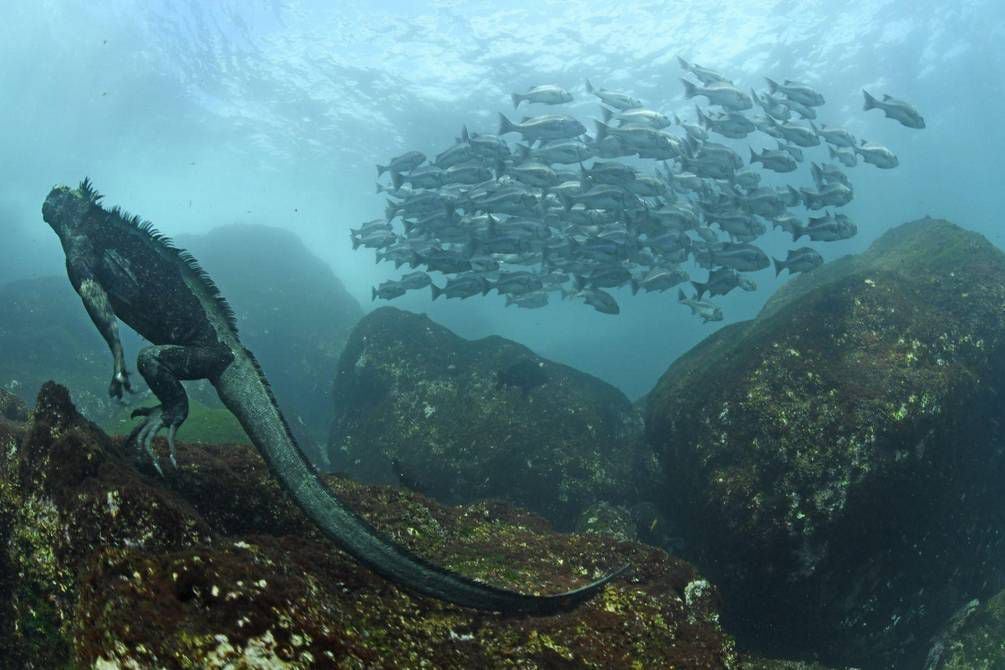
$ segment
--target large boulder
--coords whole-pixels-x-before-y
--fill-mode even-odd
[[[214,229],[204,235],[178,236],[177,243],[191,252],[215,281],[234,310],[242,340],[260,362],[294,430],[301,426],[308,442],[324,445],[332,415],[331,387],[339,356],[352,328],[363,315],[360,305],[347,291],[328,265],[306,248],[296,234],[283,229],[259,225],[233,224]],[[312,449],[315,459],[321,452]]]
[[[323,538],[289,501],[254,451],[244,445],[179,445],[180,471],[168,469],[163,480],[147,464],[137,469],[120,444],[76,413],[65,388],[47,383],[23,433],[0,437],[0,668],[102,667],[107,668],[496,668],[715,668],[738,667],[732,640],[718,627],[717,591],[688,564],[657,549],[595,535],[558,535],[541,518],[498,502],[447,509],[414,493],[329,478],[332,488],[378,530],[440,565],[509,588],[550,592],[573,588],[614,566],[629,561],[633,571],[572,613],[546,618],[507,618],[470,611],[403,591],[364,568]]]
[[[541,514],[563,529],[571,528],[582,511],[599,500],[622,505],[647,497],[653,458],[642,437],[641,418],[621,392],[596,378],[542,358],[517,343],[495,336],[469,342],[423,316],[384,306],[366,316],[354,330],[342,356],[335,382],[335,414],[330,445],[332,467],[366,481],[386,481],[390,476],[441,501],[454,504],[489,498],[508,500]]]
[[[647,433],[665,469],[665,502],[687,539],[685,554],[709,572],[726,593],[727,619],[744,640],[772,651],[820,651],[823,659],[871,668],[921,667],[927,642],[940,624],[965,601],[1003,583],[1005,500],[1001,494],[1005,470],[1005,256],[984,238],[943,221],[924,219],[890,230],[860,256],[841,259],[788,283],[755,320],[723,328],[673,364],[648,398]]]

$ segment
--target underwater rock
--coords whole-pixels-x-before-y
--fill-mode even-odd
[[[1005,590],[984,603],[972,600],[957,611],[933,642],[924,666],[924,670],[990,670],[1005,667]]]
[[[325,444],[332,414],[331,384],[341,351],[352,328],[364,314],[360,306],[328,265],[309,250],[295,234],[283,229],[259,225],[234,224],[216,228],[203,235],[184,235],[177,238],[177,244],[191,252],[214,280],[234,310],[242,340],[260,362],[291,425],[314,461],[324,453],[313,445]]]
[[[334,390],[336,412],[330,445],[332,467],[368,482],[398,481],[444,503],[455,504],[490,498],[510,501],[543,516],[562,529],[570,529],[582,511],[597,501],[628,505],[648,498],[655,466],[651,451],[642,438],[641,418],[621,392],[594,377],[539,357],[520,344],[495,336],[469,342],[426,317],[385,306],[367,315],[352,333],[341,360]]]
[[[654,548],[593,534],[559,535],[543,519],[503,503],[484,502],[450,509],[410,492],[328,478],[335,491],[382,532],[438,564],[510,588],[556,592],[580,585],[612,566],[629,561],[633,571],[574,612],[546,618],[502,618],[405,593],[349,558],[321,536],[286,498],[252,448],[179,444],[179,471],[166,467],[163,480],[147,464],[137,470],[122,446],[76,412],[64,387],[46,384],[20,442],[0,450],[0,522],[5,541],[0,552],[0,668],[88,667],[185,668],[281,667],[286,668],[520,667],[531,668],[735,667],[737,657],[731,639],[718,627],[718,591],[688,564]]]
[[[672,365],[648,398],[647,433],[665,470],[665,501],[687,542],[683,555],[702,567],[722,587],[728,607],[723,618],[743,642],[774,654],[796,655],[819,650],[821,660],[870,668],[921,667],[931,635],[962,603],[999,583],[1005,552],[1001,487],[1005,477],[1005,255],[982,237],[941,220],[924,219],[891,229],[862,254],[830,263],[783,286],[755,320],[722,328]]]
[[[575,533],[592,533],[603,534],[621,541],[633,541],[638,539],[637,525],[630,510],[601,501],[590,506],[582,512],[575,525]]]
[[[26,420],[28,415],[27,407],[18,397],[3,389],[0,389],[0,420],[5,420],[15,422],[22,422]]]

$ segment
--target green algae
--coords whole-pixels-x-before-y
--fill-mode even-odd
[[[689,543],[687,553],[727,589],[727,615],[746,622],[740,630],[746,640],[790,652],[789,639],[815,640],[838,661],[896,665],[905,655],[917,659],[924,632],[930,634],[953,605],[956,591],[981,587],[981,568],[998,560],[992,555],[973,556],[962,549],[995,524],[994,482],[1003,469],[995,418],[1001,412],[998,383],[1005,368],[1005,258],[985,240],[945,222],[927,220],[895,228],[861,256],[843,259],[787,283],[753,321],[726,327],[674,363],[648,398],[647,434],[660,456],[667,478],[665,505],[680,514]]]

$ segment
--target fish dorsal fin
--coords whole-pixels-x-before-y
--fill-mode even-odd
[[[889,101],[891,98],[892,97],[887,94],[884,94],[883,96],[883,100],[885,101]]]

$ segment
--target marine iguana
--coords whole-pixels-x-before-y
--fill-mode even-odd
[[[343,503],[320,478],[295,441],[254,356],[240,343],[233,313],[215,285],[194,259],[153,228],[152,224],[115,207],[108,211],[86,177],[76,189],[58,185],[49,193],[42,207],[43,218],[58,235],[65,254],[69,279],[113,355],[114,365],[109,394],[121,400],[124,391],[132,391],[118,332],[117,317],[153,344],[139,351],[137,368],[161,404],[132,413],[143,418],[129,438],[147,453],[160,473],[151,443],[159,430],[166,429],[171,461],[177,467],[174,436],[188,415],[188,398],[180,380],[209,379],[225,406],[234,414],[278,480],[304,513],[347,553],[382,576],[406,589],[470,608],[515,614],[546,615],[569,611],[592,597],[627,566],[577,590],[546,596],[527,595],[485,584],[439,567],[387,539]]]

